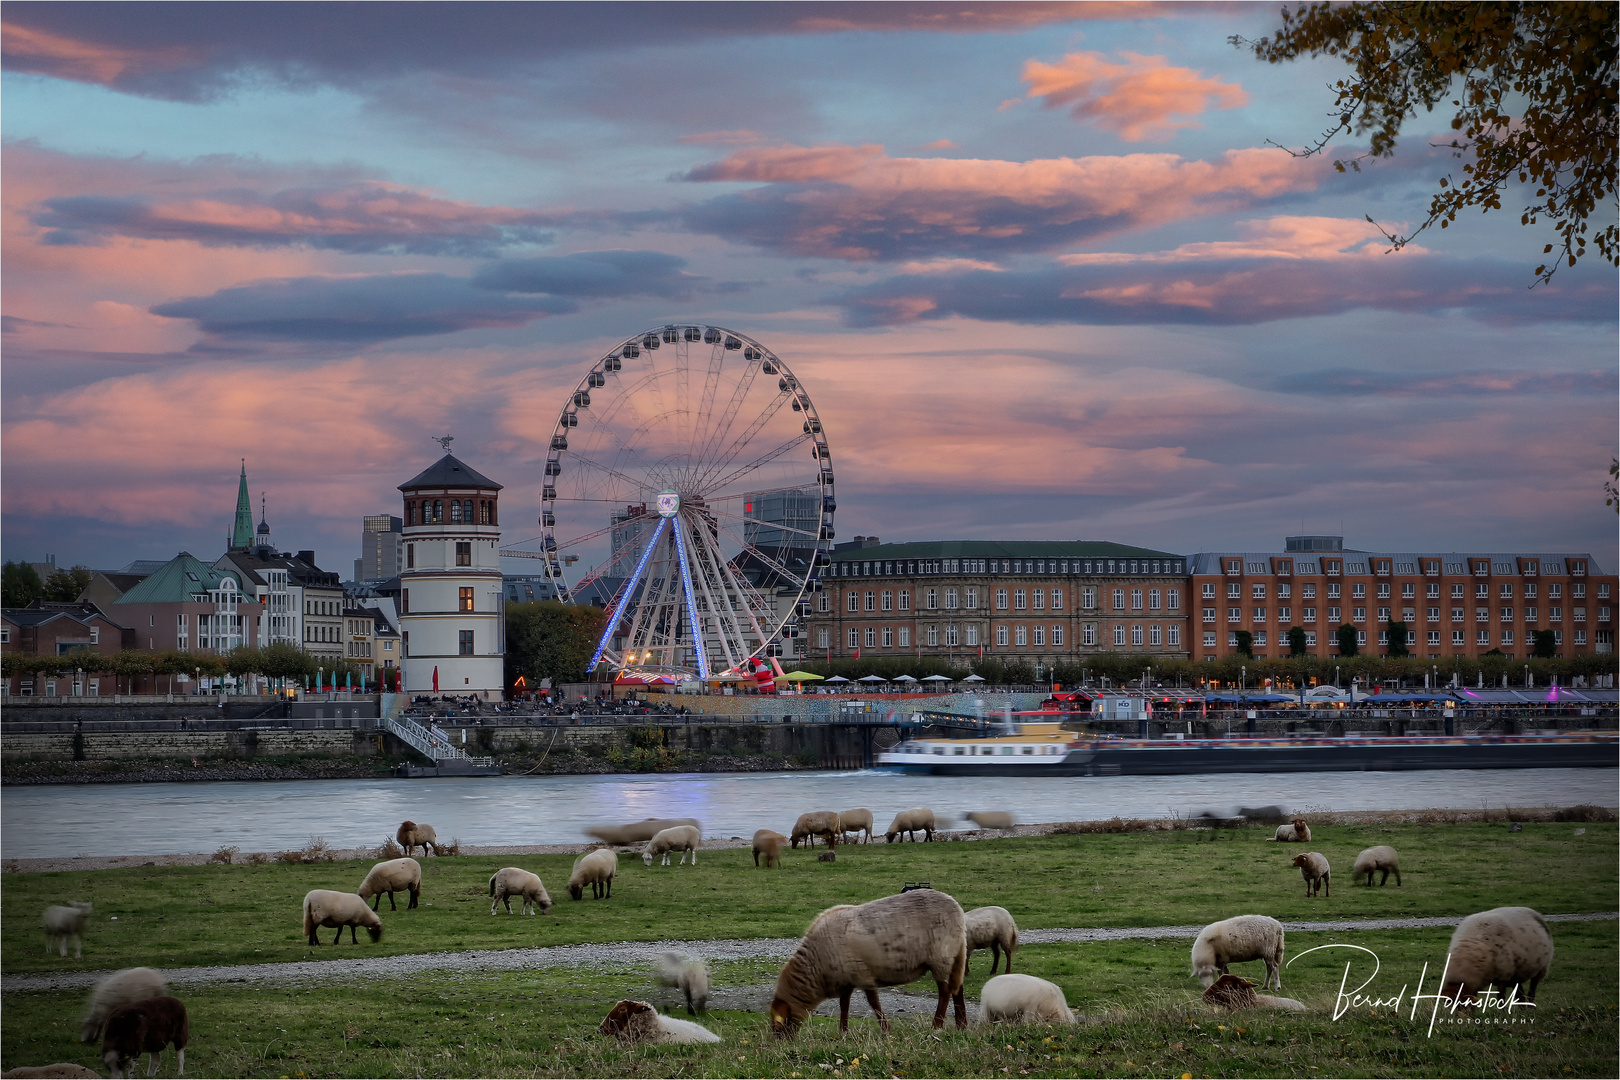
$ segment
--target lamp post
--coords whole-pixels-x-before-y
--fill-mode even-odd
[[[201,693],[200,676],[200,666],[196,666],[194,669],[194,675],[196,682],[196,688],[194,692],[199,694]]]
[[[83,679],[82,681],[83,671],[82,667],[76,667],[75,671],[74,688],[74,695],[79,697],[82,693]]]

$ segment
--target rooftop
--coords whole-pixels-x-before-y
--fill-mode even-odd
[[[446,454],[411,480],[399,486],[399,490],[406,491],[418,488],[480,488],[500,490],[503,486],[475,471],[451,454]]]

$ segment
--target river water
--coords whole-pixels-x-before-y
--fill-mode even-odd
[[[692,817],[702,820],[706,837],[747,837],[764,826],[787,832],[801,811],[869,807],[880,829],[899,809],[929,805],[944,819],[975,810],[1010,810],[1020,823],[1232,812],[1238,806],[1276,805],[1303,812],[1453,808],[1620,805],[1614,769],[1594,769],[1238,774],[1156,777],[928,777],[863,771],[773,773],[527,777],[9,786],[0,795],[0,857],[23,858],[207,853],[229,844],[247,852],[299,848],[317,834],[338,848],[380,845],[406,819],[433,824],[440,836],[476,846],[582,843],[588,826],[654,817]]]

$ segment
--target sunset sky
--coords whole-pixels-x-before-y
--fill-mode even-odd
[[[1331,163],[1359,150],[1348,140],[1322,158],[1290,156],[1326,126],[1341,62],[1265,66],[1227,40],[1276,30],[1276,4],[111,5],[6,3],[3,38],[3,555],[112,569],[136,558],[217,557],[232,521],[240,458],[283,548],[315,548],[323,566],[349,576],[363,513],[399,513],[396,486],[431,463],[446,432],[466,462],[502,483],[507,541],[533,536],[546,443],[566,395],[603,351],[633,332],[674,320],[743,330],[788,359],[821,409],[838,474],[839,537],[1096,539],[1177,551],[1279,549],[1285,533],[1325,531],[1364,549],[1589,551],[1612,573],[1617,522],[1601,491],[1617,441],[1616,273],[1596,257],[1531,289],[1547,233],[1518,224],[1524,192],[1391,255],[1367,216],[1396,231],[1418,223],[1439,177],[1457,171],[1440,114],[1414,119],[1395,157],[1343,175]]]

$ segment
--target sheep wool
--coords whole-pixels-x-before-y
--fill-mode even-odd
[[[1352,879],[1357,883],[1365,875],[1367,885],[1371,887],[1374,874],[1381,871],[1380,886],[1386,885],[1390,874],[1394,873],[1398,887],[1402,884],[1397,854],[1394,848],[1387,846],[1376,846],[1362,851],[1357,857],[1353,866]]]
[[[1304,819],[1296,817],[1291,824],[1278,826],[1273,836],[1268,840],[1284,842],[1310,842],[1311,838],[1310,830]]]
[[[377,911],[382,896],[385,892],[390,900],[391,910],[397,910],[394,895],[395,891],[406,891],[409,897],[407,910],[417,908],[421,888],[422,872],[420,864],[413,858],[406,857],[378,863],[370,870],[358,890],[358,895],[364,900],[373,898],[372,910]]]
[[[495,915],[499,906],[504,902],[507,914],[511,915],[510,898],[517,895],[521,900],[520,908],[523,914],[530,915],[537,910],[541,913],[548,912],[553,903],[539,876],[517,867],[506,867],[497,871],[489,880],[489,895],[493,898],[490,915]]]
[[[696,866],[696,853],[701,841],[701,832],[696,826],[682,825],[660,831],[649,840],[643,855],[644,864],[651,867],[655,858],[662,856],[662,865],[669,865],[671,851],[681,851],[680,865],[685,865],[688,853],[692,860],[692,866]]]
[[[1467,1001],[1489,985],[1506,994],[1515,986],[1523,987],[1522,1000],[1534,1002],[1538,984],[1547,977],[1554,955],[1553,941],[1543,915],[1528,907],[1501,907],[1468,916],[1460,923],[1450,941],[1442,992],[1450,997]]]
[[[408,857],[412,854],[416,846],[422,846],[424,858],[431,846],[435,855],[439,855],[439,846],[434,828],[430,825],[420,824],[407,820],[402,823],[397,832],[396,838]]]
[[[835,846],[839,835],[844,831],[840,815],[836,812],[825,811],[801,813],[793,827],[790,838],[791,846],[796,849],[800,841],[804,840],[809,847],[813,847],[816,836],[824,838],[829,846]]]
[[[847,841],[851,835],[861,835],[863,843],[870,841],[874,827],[873,816],[870,809],[862,808],[855,808],[839,812],[839,816],[842,823],[842,832]]]
[[[358,894],[323,890],[313,890],[306,894],[303,903],[303,923],[304,933],[310,945],[319,945],[316,933],[318,927],[337,927],[337,933],[332,944],[337,945],[345,927],[350,929],[352,943],[358,943],[357,928],[365,927],[372,942],[378,941],[382,935],[382,924],[380,918]]]
[[[886,831],[886,841],[892,843],[903,834],[906,838],[915,842],[915,833],[921,830],[925,835],[925,842],[931,842],[936,828],[935,812],[927,808],[915,808],[898,813]]]
[[[188,1018],[184,1004],[174,997],[163,996],[134,1002],[114,1010],[107,1019],[102,1058],[114,1078],[123,1077],[141,1052],[149,1055],[148,1075],[155,1073],[158,1057],[171,1042],[177,1050],[177,1074],[183,1076],[185,1050],[189,1040]]]
[[[1054,1023],[1071,1024],[1075,1021],[1061,988],[1049,981],[1025,974],[1006,973],[989,979],[981,989],[980,1006],[981,1021],[985,1023]]]
[[[991,975],[995,974],[1001,955],[1005,954],[1007,962],[1006,970],[1010,973],[1012,956],[1018,945],[1018,931],[1015,921],[1006,909],[996,906],[987,906],[970,910],[965,914],[967,939],[969,954],[979,949],[990,948],[993,958]]]
[[[697,1023],[660,1015],[649,1003],[626,999],[617,1003],[598,1028],[602,1034],[612,1036],[624,1044],[708,1044],[721,1042],[721,1037]]]
[[[617,857],[611,849],[603,848],[588,852],[576,859],[567,887],[572,900],[582,900],[584,887],[590,885],[594,899],[610,898],[613,879],[617,868]]]
[[[769,829],[760,829],[753,835],[753,849],[754,863],[757,869],[761,864],[761,856],[764,855],[764,864],[765,868],[780,867],[781,844],[788,842],[788,837]]]
[[[1307,897],[1314,897],[1325,890],[1325,896],[1331,896],[1330,867],[1328,860],[1320,852],[1307,852],[1295,856],[1291,864],[1299,868],[1307,889]]]
[[[160,974],[152,968],[138,967],[116,971],[97,984],[91,995],[79,1037],[81,1042],[92,1043],[101,1037],[107,1016],[117,1008],[135,1001],[167,995],[167,988]]]
[[[1261,986],[1275,985],[1281,991],[1280,972],[1284,954],[1284,930],[1282,924],[1271,917],[1260,915],[1240,915],[1208,925],[1198,935],[1191,952],[1192,974],[1208,989],[1220,975],[1228,974],[1227,966],[1232,963],[1262,960],[1266,967],[1266,977]]]

